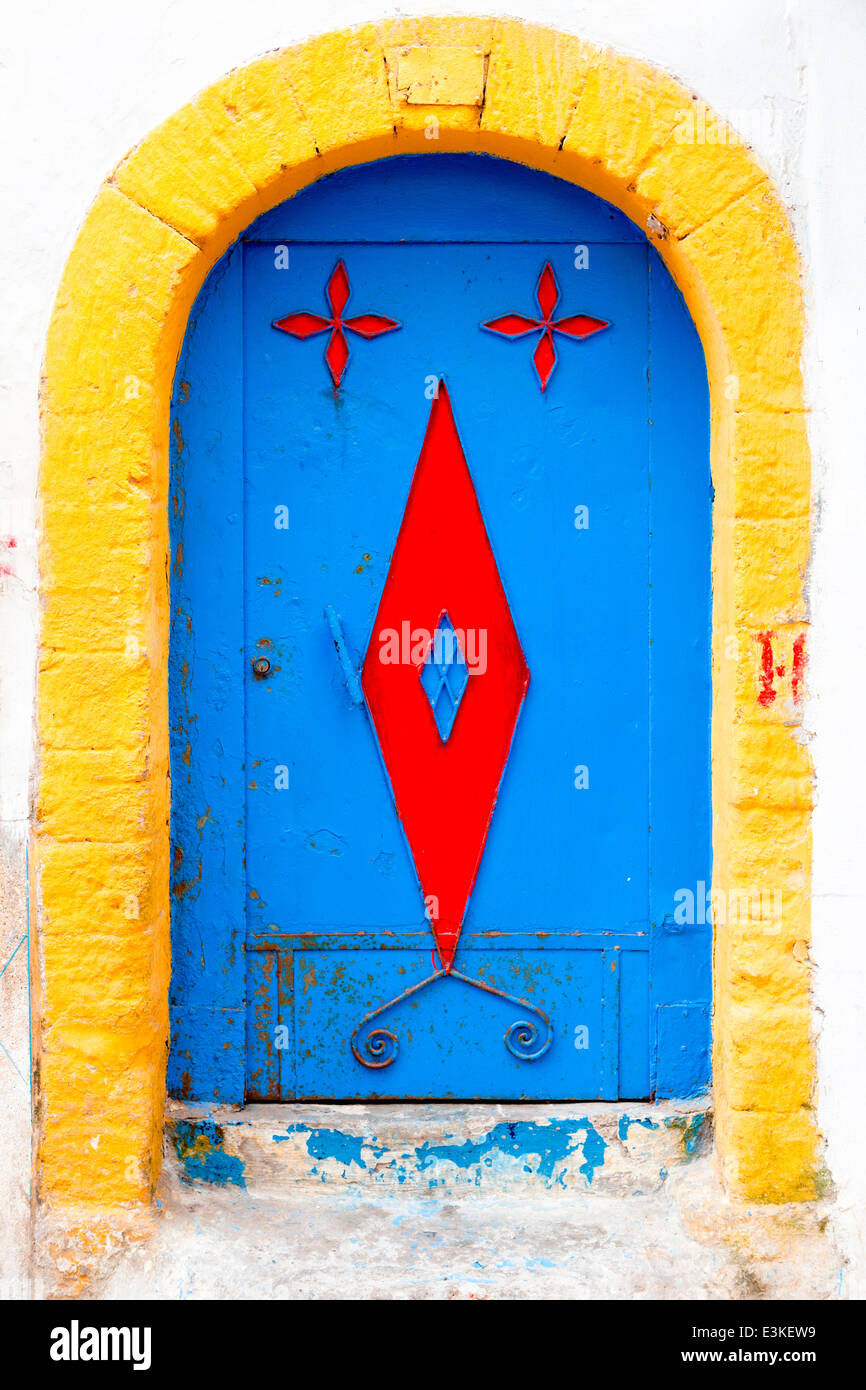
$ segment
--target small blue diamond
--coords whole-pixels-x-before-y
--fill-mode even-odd
[[[421,685],[430,704],[442,742],[448,741],[468,680],[469,673],[465,657],[456,632],[447,613],[442,614],[420,674]]]

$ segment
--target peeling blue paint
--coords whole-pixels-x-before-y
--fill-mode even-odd
[[[369,1137],[351,1135],[335,1129],[310,1129],[302,1123],[287,1126],[286,1134],[277,1134],[273,1136],[275,1142],[286,1142],[293,1132],[307,1135],[307,1152],[314,1160],[323,1162],[332,1159],[346,1167],[355,1164],[366,1171],[367,1165],[362,1153],[363,1149],[371,1149],[376,1158],[380,1157],[387,1151],[378,1145]]]
[[[393,1156],[386,1166],[401,1187],[409,1177],[412,1166],[420,1173],[431,1169],[442,1160],[462,1170],[492,1168],[497,1154],[518,1158],[537,1157],[539,1161],[535,1170],[530,1162],[523,1163],[523,1171],[564,1187],[565,1170],[556,1168],[577,1152],[583,1156],[580,1171],[591,1184],[596,1169],[603,1164],[607,1143],[587,1118],[544,1125],[534,1122],[511,1122],[499,1124],[478,1140],[467,1140],[460,1144],[423,1144],[414,1149],[415,1165],[410,1165]],[[286,1132],[273,1134],[274,1143],[287,1142],[293,1133],[305,1136],[308,1155],[317,1163],[333,1160],[347,1170],[352,1164],[367,1172],[370,1158],[379,1160],[388,1150],[369,1136],[357,1136],[333,1129],[310,1129],[301,1122],[287,1126]],[[313,1172],[325,1182],[327,1176],[314,1168]],[[438,1185],[434,1177],[430,1182],[431,1188]],[[480,1170],[475,1177],[476,1184],[480,1179]]]
[[[665,1128],[681,1131],[684,1151],[688,1158],[694,1157],[700,1150],[705,1127],[710,1117],[707,1112],[696,1112],[688,1115],[668,1117],[665,1121]]]
[[[222,1127],[211,1121],[178,1121],[174,1127],[174,1141],[177,1154],[183,1166],[182,1177],[186,1182],[199,1181],[221,1185],[233,1185],[245,1188],[244,1163],[239,1157],[227,1154],[224,1150],[224,1133]]]
[[[405,1183],[408,1175],[405,1168],[400,1168],[396,1159],[392,1159],[387,1166],[389,1170],[394,1171],[397,1179],[398,1185],[402,1187]]]
[[[564,1187],[564,1171],[555,1172],[556,1166],[565,1162],[572,1153],[581,1149],[584,1160],[579,1169],[591,1183],[595,1169],[603,1163],[607,1143],[587,1119],[562,1121],[547,1125],[530,1122],[503,1123],[496,1126],[479,1140],[468,1140],[459,1145],[423,1145],[415,1149],[419,1170],[423,1171],[439,1161],[447,1161],[462,1169],[492,1167],[496,1153],[517,1157],[539,1156],[537,1174],[551,1183],[557,1182]],[[526,1164],[523,1171],[532,1172],[531,1166]],[[583,1141],[578,1137],[581,1132],[585,1134]]]
[[[649,1118],[644,1118],[640,1119],[631,1117],[626,1114],[620,1116],[618,1124],[618,1137],[623,1142],[627,1142],[628,1138],[628,1133],[631,1126],[636,1125],[653,1130],[659,1129],[658,1123]]]
[[[580,1170],[586,1177],[588,1182],[592,1183],[595,1169],[604,1164],[604,1154],[607,1143],[588,1120],[583,1120],[583,1124],[587,1131],[587,1136],[583,1144],[584,1163],[580,1166]]]

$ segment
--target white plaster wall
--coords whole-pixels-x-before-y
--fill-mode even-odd
[[[33,749],[33,677],[36,623],[34,531],[38,443],[37,398],[42,347],[56,286],[75,234],[103,177],[144,134],[221,73],[261,53],[326,30],[393,13],[508,12],[614,46],[665,67],[748,135],[792,211],[810,277],[809,397],[813,408],[819,526],[811,585],[813,616],[808,712],[820,781],[815,833],[815,949],[821,1078],[821,1115],[849,1253],[860,1265],[842,1286],[861,1297],[866,1289],[866,1072],[861,1056],[866,1025],[866,796],[866,726],[859,694],[866,684],[866,549],[860,531],[866,514],[866,473],[859,408],[866,380],[866,342],[861,330],[866,192],[860,167],[866,124],[866,0],[565,0],[393,6],[382,0],[319,0],[312,29],[309,6],[297,0],[95,0],[82,7],[56,0],[33,0],[6,13],[0,40],[0,127],[4,215],[0,221],[0,859],[0,970],[25,932],[24,845]],[[0,981],[0,1237],[0,1266],[11,1292],[23,1292],[23,1264],[9,1253],[26,1247],[29,1152],[25,952],[20,949]]]
[[[852,1263],[845,1283],[849,1297],[866,1298],[866,1070],[863,1056],[866,1043],[866,723],[862,696],[866,683],[866,617],[862,600],[866,583],[866,550],[862,538],[866,513],[866,447],[861,414],[866,378],[866,190],[860,174],[866,122],[866,90],[863,83],[866,4],[852,0],[845,4],[807,6],[804,77],[808,115],[803,160],[807,203],[800,221],[810,279],[809,332],[806,361],[814,464],[813,491],[817,522],[810,588],[813,621],[807,722],[814,735],[818,798],[814,822],[813,906],[816,1022],[819,1032],[819,1114],[826,1138],[829,1168],[838,1189],[838,1213],[843,1245]]]

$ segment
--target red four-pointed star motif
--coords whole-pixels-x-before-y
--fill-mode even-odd
[[[517,721],[529,680],[529,673],[509,609],[444,385],[440,382],[362,670],[362,685],[435,935],[444,971],[450,972],[468,900],[474,884]],[[420,677],[430,640],[446,612],[467,654],[485,652],[486,660],[474,660],[448,738],[443,740]]]
[[[544,393],[557,361],[554,333],[560,333],[572,338],[583,339],[609,326],[609,322],[582,314],[570,316],[554,321],[552,316],[560,297],[559,289],[552,266],[548,261],[542,269],[536,289],[536,297],[541,316],[540,320],[512,313],[485,323],[481,327],[509,338],[518,338],[534,332],[541,334],[532,359]]]
[[[305,311],[295,312],[273,322],[274,327],[302,340],[330,329],[330,337],[325,353],[325,358],[336,391],[339,387],[349,359],[349,348],[346,338],[346,329],[368,340],[401,327],[398,321],[378,314],[365,314],[350,318],[342,317],[351,292],[346,268],[341,259],[334,269],[326,287],[326,296],[332,315],[328,317]]]

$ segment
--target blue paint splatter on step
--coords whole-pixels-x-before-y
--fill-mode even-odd
[[[224,1150],[224,1133],[222,1127],[209,1121],[178,1121],[174,1127],[174,1143],[178,1158],[183,1166],[181,1176],[186,1182],[199,1181],[220,1185],[233,1185],[245,1188],[244,1163],[239,1157],[227,1154]]]

